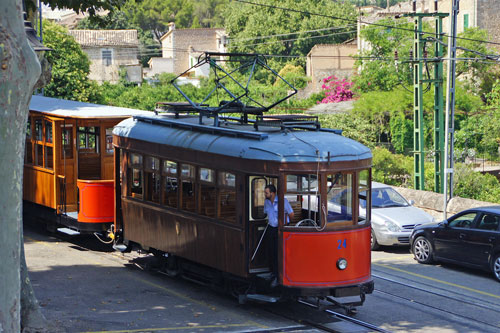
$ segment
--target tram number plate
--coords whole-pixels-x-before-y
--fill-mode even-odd
[[[337,247],[340,251],[340,249],[344,249],[347,248],[347,239],[340,239],[336,242],[338,242],[338,247]]]

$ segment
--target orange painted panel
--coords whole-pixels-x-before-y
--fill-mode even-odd
[[[370,239],[371,231],[370,227],[361,229],[347,231],[329,232],[283,232],[283,286],[318,287],[329,287],[355,284],[370,280],[371,276],[371,260]],[[337,261],[341,258],[347,259],[347,267],[344,271],[337,268]]]
[[[82,180],[78,180],[77,183],[79,194],[79,204],[78,221],[86,223],[95,223],[114,222],[114,181],[104,181],[100,180],[96,181]]]

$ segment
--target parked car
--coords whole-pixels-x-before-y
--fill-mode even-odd
[[[419,263],[428,264],[436,261],[449,262],[470,267],[492,271],[496,279],[500,282],[500,206],[491,206],[465,210],[440,223],[429,225],[420,226],[414,229],[410,239],[412,252]]]
[[[372,233],[371,247],[374,251],[381,245],[389,246],[398,245],[409,245],[409,238],[412,231],[417,225],[433,223],[434,219],[431,215],[418,208],[413,206],[413,201],[409,202],[391,186],[376,182],[372,182],[372,192],[371,199],[372,209],[371,213]],[[361,209],[364,211],[366,204],[366,200],[360,200]],[[363,215],[362,210],[360,215]]]
[[[371,217],[372,229],[371,246],[372,250],[376,250],[381,245],[389,246],[398,245],[409,245],[409,238],[411,233],[416,225],[433,223],[434,219],[431,215],[412,205],[414,203],[408,201],[391,186],[376,182],[372,182],[371,205],[372,203]],[[332,196],[328,201],[328,218],[334,218],[335,215],[340,216],[345,216],[349,209],[346,209],[345,203],[347,202],[347,190],[343,190]],[[361,218],[366,217],[366,192],[360,192],[360,205],[359,209]],[[308,202],[306,199],[303,203],[304,208],[307,206]],[[316,205],[313,200],[312,205],[316,211]]]

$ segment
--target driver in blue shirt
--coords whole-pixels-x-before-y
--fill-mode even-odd
[[[267,234],[269,249],[268,255],[271,263],[272,280],[271,285],[273,287],[277,285],[278,267],[278,198],[276,192],[276,187],[271,184],[266,186],[264,192],[265,196],[264,211],[267,215],[268,219],[268,229]],[[290,218],[294,218],[294,211],[286,198],[284,198],[284,207],[286,224],[290,223]]]

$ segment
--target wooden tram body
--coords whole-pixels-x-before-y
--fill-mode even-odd
[[[52,224],[55,222],[68,228],[61,229],[73,232],[105,232],[114,221],[114,199],[112,129],[117,123],[133,115],[147,114],[150,112],[37,96],[33,96],[31,102],[26,137],[23,194],[25,214],[31,214]]]
[[[370,200],[371,182],[371,153],[368,148],[333,131],[314,126],[302,126],[292,119],[290,127],[282,118],[278,127],[267,126],[265,121],[253,123],[218,119],[216,127],[213,119],[201,116],[159,115],[132,117],[118,124],[113,131],[113,143],[115,147],[115,179],[121,178],[121,182],[116,181],[115,228],[128,245],[137,245],[167,260],[167,267],[189,266],[193,262],[216,270],[226,276],[248,282],[247,290],[238,293],[275,293],[275,289],[269,289],[256,287],[269,270],[266,242],[258,243],[268,223],[263,212],[265,185],[272,183],[277,187],[279,219],[279,290],[284,295],[326,297],[361,296],[361,304],[365,294],[372,292],[370,237],[370,205],[368,201],[367,217],[359,217],[360,195]],[[295,215],[292,222],[286,225],[283,207],[284,197],[292,204]],[[330,202],[341,202],[336,209]],[[276,124],[275,118],[268,123]]]

